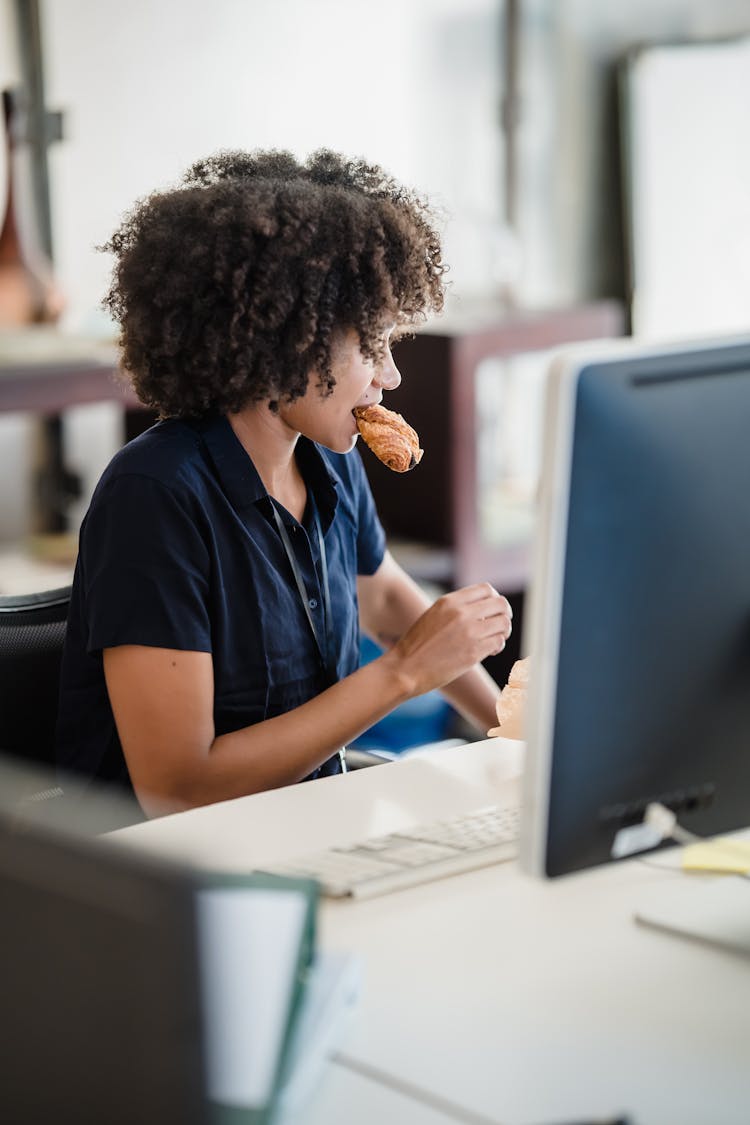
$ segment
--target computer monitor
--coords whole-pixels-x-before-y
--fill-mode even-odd
[[[531,659],[521,858],[526,870],[553,877],[606,862],[623,852],[623,830],[641,821],[648,802],[660,802],[675,811],[682,826],[702,836],[750,825],[750,338],[667,345],[632,342],[584,347],[558,357],[551,369],[540,499],[540,523],[524,649]]]
[[[252,874],[224,875],[151,854],[121,836],[97,835],[101,824],[118,820],[120,799],[114,794],[70,791],[38,801],[27,797],[30,779],[51,780],[43,773],[0,758],[0,996],[2,1000],[3,1042],[0,1061],[3,1119],[16,1125],[53,1121],[203,1125],[267,1121],[278,1105],[294,1106],[314,1081],[356,991],[355,966],[345,957],[313,957],[317,895],[312,882]],[[48,785],[36,795],[55,794]]]
[[[212,1117],[205,1095],[205,1068],[194,884],[190,875],[168,865],[119,852],[63,823],[57,810],[50,826],[20,812],[7,797],[15,779],[11,768],[0,760],[0,897],[3,903],[0,930],[0,993],[2,997],[3,1039],[0,1068],[4,1120],[24,1125],[45,1121],[96,1121],[127,1125],[140,1121],[209,1125]]]

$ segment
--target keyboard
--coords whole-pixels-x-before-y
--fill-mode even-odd
[[[312,878],[318,881],[325,896],[333,898],[367,898],[497,863],[514,857],[518,852],[519,808],[492,805],[465,814],[411,828],[405,831],[370,837],[348,845],[334,847],[268,868],[275,874]]]

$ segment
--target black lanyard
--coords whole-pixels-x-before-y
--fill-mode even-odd
[[[271,503],[277,528],[294,576],[301,602],[320,655],[321,661],[329,683],[334,684],[337,679],[335,659],[329,660],[329,645],[331,614],[326,550],[317,508],[311,500],[313,520],[319,548],[324,618],[324,637],[321,636],[310,609],[308,592],[300,568],[298,560],[285,525],[273,499]]]

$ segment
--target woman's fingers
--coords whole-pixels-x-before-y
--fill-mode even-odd
[[[508,600],[487,583],[467,587],[444,596],[439,602],[443,603],[441,608],[447,618],[454,619],[456,624],[468,637],[472,637],[477,641],[496,640],[498,644],[504,644],[512,630],[512,609]]]
[[[464,594],[465,604],[473,619],[470,631],[481,648],[477,656],[478,661],[490,656],[495,656],[502,652],[512,631],[512,608],[508,600],[488,584],[482,583],[459,592]]]
[[[488,584],[484,583],[456,592],[465,595],[465,604],[482,624],[478,636],[483,637],[500,636],[505,642],[511,634],[513,613],[509,601]]]
[[[440,597],[398,643],[396,655],[405,660],[423,690],[446,683],[486,658],[502,651],[512,630],[512,610],[508,601],[487,583],[480,583]]]

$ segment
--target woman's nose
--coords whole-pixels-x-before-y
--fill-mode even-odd
[[[381,387],[385,390],[391,390],[396,389],[400,384],[402,378],[393,358],[389,351],[387,355],[378,367],[373,382]]]

